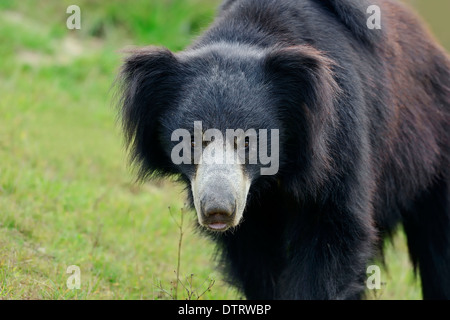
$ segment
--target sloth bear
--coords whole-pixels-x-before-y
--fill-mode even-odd
[[[390,236],[401,223],[406,233],[411,260],[421,276],[424,299],[450,299],[450,59],[410,10],[393,0],[228,0],[222,4],[215,22],[186,50],[175,54],[164,48],[152,47],[133,50],[126,59],[120,74],[120,114],[133,163],[138,166],[141,179],[175,175],[186,185],[192,207],[196,209],[199,227],[216,241],[228,280],[240,288],[248,299],[358,299],[363,297],[368,263],[382,251],[383,239]],[[381,14],[380,29],[368,27],[368,7],[377,4]],[[269,168],[268,156],[273,170],[268,174],[262,170]]]

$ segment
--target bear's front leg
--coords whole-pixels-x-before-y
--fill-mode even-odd
[[[277,284],[275,299],[359,299],[363,294],[367,262],[372,257],[373,245],[375,238],[375,232],[371,215],[369,202],[363,200],[365,196],[349,193],[346,199],[341,195],[332,199],[339,199],[341,203],[336,203],[332,200],[320,205],[315,204],[306,207],[299,215],[300,219],[295,219],[288,230],[288,241],[286,262]]]

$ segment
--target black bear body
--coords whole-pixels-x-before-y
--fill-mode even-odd
[[[411,12],[395,1],[319,0],[229,0],[224,2],[215,23],[191,46],[179,54],[153,47],[135,51],[126,61],[121,74],[123,79],[122,115],[125,132],[132,149],[133,160],[140,166],[142,178],[152,175],[177,175],[187,184],[192,205],[196,208],[200,223],[218,244],[229,281],[236,285],[251,299],[353,299],[362,297],[368,264],[397,225],[403,224],[408,240],[410,255],[421,276],[424,298],[450,300],[450,59]],[[174,147],[173,131],[182,128],[194,133],[194,123],[201,121],[202,129],[215,128],[225,134],[226,129],[279,129],[279,165],[276,174],[262,176],[260,163],[218,167],[186,163],[175,164],[170,154]],[[377,4],[381,10],[381,29],[369,29],[367,7]],[[192,148],[200,145],[192,139]]]

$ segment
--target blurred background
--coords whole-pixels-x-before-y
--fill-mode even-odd
[[[123,57],[120,50],[128,46],[163,45],[174,51],[181,50],[211,22],[219,4],[219,0],[59,1],[55,0],[31,1],[0,0],[0,299],[241,299],[241,295],[224,282],[213,261],[215,247],[207,240],[194,232],[195,214],[186,212],[182,230],[183,236],[180,247],[180,224],[185,195],[182,187],[170,181],[153,182],[140,185],[135,183],[132,170],[127,167],[127,160],[114,107],[112,85]],[[386,243],[386,266],[381,270],[382,289],[368,292],[368,299],[421,299],[419,281],[415,280],[408,259],[404,236],[400,229],[393,243]],[[407,0],[424,19],[436,37],[449,51],[450,47],[450,1],[436,0]],[[67,6],[77,4],[81,10],[81,29],[69,30],[66,26]],[[81,289],[70,290],[66,284],[72,274],[65,272],[70,265],[79,266],[81,273]]]

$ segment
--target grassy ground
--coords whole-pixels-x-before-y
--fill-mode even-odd
[[[82,30],[66,29],[66,9],[73,1],[30,1],[4,1],[0,2],[0,270],[0,299],[170,299],[163,289],[172,294],[176,278],[179,232],[177,224],[184,199],[183,189],[171,182],[134,184],[132,173],[127,168],[122,142],[112,106],[111,86],[121,60],[118,50],[129,45],[160,44],[179,51],[211,21],[218,1],[202,0],[143,1],[123,2],[117,1],[77,1],[82,13]],[[225,285],[211,260],[213,253],[213,245],[192,231],[193,213],[186,213],[181,259],[180,275],[186,290],[180,286],[178,298],[188,298],[188,294],[201,294],[214,281],[214,285],[200,297],[206,299],[238,299],[241,295]],[[414,281],[407,258],[404,240],[401,235],[395,239],[396,250],[387,249],[388,274],[383,268],[381,290],[368,293],[371,299],[418,299],[421,295],[418,285]],[[70,275],[65,271],[69,265],[78,265],[81,271],[81,289],[69,290],[65,284]]]

